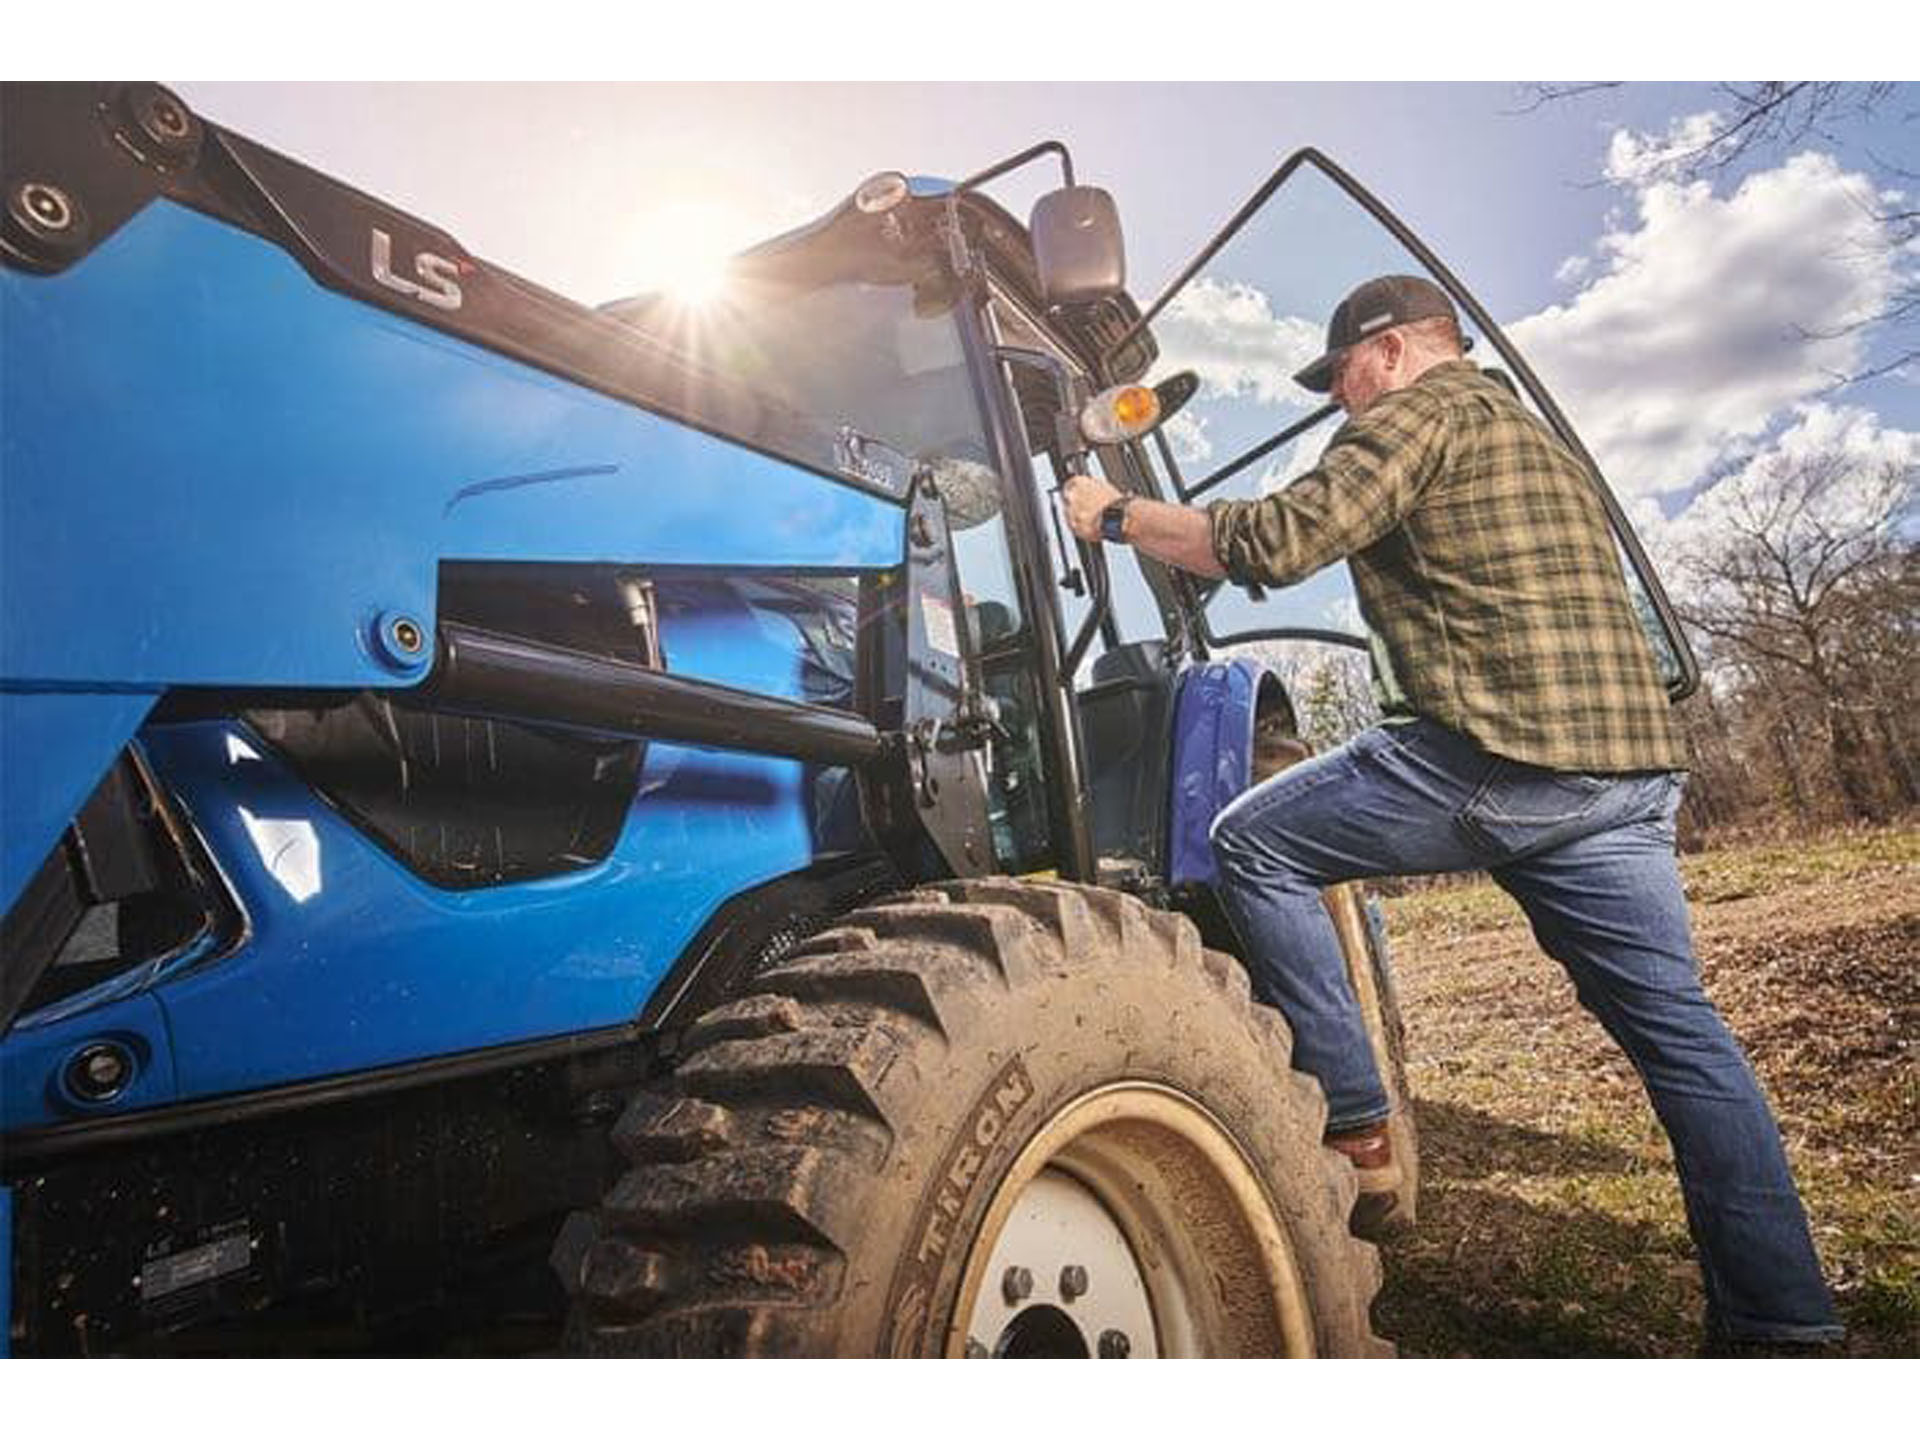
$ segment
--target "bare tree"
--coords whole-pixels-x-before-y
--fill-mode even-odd
[[[1865,723],[1884,756],[1885,778],[1897,804],[1920,805],[1920,666],[1913,658],[1920,654],[1920,547],[1910,544],[1883,557],[1851,592],[1841,627],[1841,657],[1866,718]]]
[[[1678,715],[1691,781],[1685,792],[1681,817],[1681,843],[1688,848],[1700,833],[1733,824],[1757,803],[1754,768],[1741,756],[1737,733],[1712,677],[1679,709]]]
[[[1303,737],[1318,749],[1327,749],[1345,742],[1379,719],[1379,711],[1373,696],[1369,668],[1365,657],[1353,651],[1329,651],[1312,661],[1296,682],[1295,695]]]
[[[1260,641],[1236,648],[1234,652],[1267,664],[1281,681],[1292,704],[1300,738],[1318,752],[1343,743],[1382,718],[1374,691],[1369,659],[1363,651],[1311,642],[1287,641]]]
[[[1869,819],[1883,816],[1887,802],[1908,803],[1914,791],[1910,710],[1916,612],[1915,547],[1907,526],[1913,510],[1915,469],[1895,462],[1866,466],[1842,451],[1799,457],[1779,456],[1717,486],[1700,504],[1692,537],[1679,547],[1683,617],[1706,642],[1704,648],[1741,694],[1766,699],[1764,728],[1796,808],[1806,808],[1807,788],[1801,757],[1806,747],[1805,722],[1811,719],[1849,814]]]
[[[1734,82],[1716,85],[1723,102],[1715,113],[1717,122],[1703,134],[1665,158],[1664,164],[1677,178],[1693,178],[1725,168],[1755,152],[1774,152],[1814,140],[1837,144],[1840,124],[1870,117],[1901,101],[1899,82],[1765,81]],[[1622,82],[1533,82],[1523,88],[1530,99],[1518,109],[1521,113],[1593,93],[1621,88]],[[1915,117],[1907,111],[1899,111],[1903,123]],[[1889,164],[1890,172],[1908,174]]]

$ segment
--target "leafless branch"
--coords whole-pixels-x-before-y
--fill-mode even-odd
[[[1856,455],[1838,451],[1777,462],[1727,481],[1718,498],[1716,526],[1698,535],[1679,560],[1682,621],[1702,640],[1706,663],[1723,691],[1764,702],[1766,720],[1752,752],[1795,764],[1813,730],[1848,813],[1870,817],[1880,813],[1884,797],[1920,799],[1920,784],[1912,758],[1920,744],[1912,711],[1920,696],[1910,659],[1920,622],[1920,553],[1910,528],[1920,471],[1905,462],[1865,467]],[[1793,791],[1804,802],[1809,780],[1796,770]],[[1724,740],[1713,750],[1736,774]]]
[[[1608,82],[1534,82],[1522,87],[1532,96],[1526,104],[1499,113],[1510,116],[1533,113],[1547,105],[1595,92],[1620,88],[1623,82],[1612,81]]]

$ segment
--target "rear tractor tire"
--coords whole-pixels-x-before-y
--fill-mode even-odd
[[[613,1137],[631,1166],[596,1212],[572,1216],[553,1253],[572,1300],[567,1349],[600,1355],[927,1356],[1371,1355],[1391,1352],[1370,1330],[1368,1307],[1380,1280],[1376,1253],[1347,1232],[1353,1172],[1320,1144],[1325,1109],[1316,1085],[1288,1068],[1290,1038],[1277,1012],[1252,1004],[1240,964],[1203,948],[1189,922],[1118,894],[1061,884],[995,880],[948,883],[855,912],[753,980],[751,992],[710,1012],[689,1028],[676,1074],[632,1103]]]

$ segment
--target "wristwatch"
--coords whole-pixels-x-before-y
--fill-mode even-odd
[[[1100,514],[1100,534],[1103,541],[1119,544],[1127,544],[1124,533],[1125,515],[1128,507],[1136,497],[1130,494],[1123,494],[1103,508]]]

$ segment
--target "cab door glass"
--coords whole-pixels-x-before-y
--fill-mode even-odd
[[[1216,498],[1253,500],[1284,487],[1312,467],[1344,418],[1328,397],[1297,386],[1291,376],[1324,350],[1327,322],[1335,307],[1358,283],[1382,274],[1423,275],[1454,296],[1470,359],[1506,375],[1520,396],[1580,456],[1584,451],[1548,396],[1467,293],[1372,196],[1314,152],[1293,155],[1264,186],[1262,199],[1185,280],[1170,288],[1146,313],[1160,350],[1150,381],[1190,368],[1201,376],[1201,391],[1167,426],[1158,458],[1176,469],[1180,497],[1201,505]],[[1227,583],[1213,590],[1203,617],[1211,641],[1226,645],[1280,634],[1366,645],[1369,638],[1344,564],[1336,564],[1292,587],[1257,594]],[[1601,480],[1631,596],[1672,691],[1689,689],[1692,665],[1662,592],[1616,504]]]
[[[1011,556],[1002,510],[998,502],[999,475],[982,465],[977,472],[935,468],[935,480],[945,505],[953,548],[953,560],[961,578],[964,605],[976,652],[984,646],[997,646],[1023,638],[1026,627],[1018,592],[1013,579]],[[973,486],[991,486],[993,498],[989,509]]]
[[[1006,872],[1019,873],[1050,867],[1054,862],[1046,789],[1046,760],[1040,732],[1040,703],[1035,681],[1034,636],[1014,582],[1012,553],[1006,527],[1003,480],[996,470],[972,459],[950,457],[928,463],[945,510],[975,672],[974,683],[996,720],[996,733],[987,751],[985,773],[989,827],[997,865]]]
[[[1291,176],[1239,232],[1192,277],[1152,323],[1161,352],[1150,380],[1192,368],[1203,380],[1198,395],[1166,425],[1165,439],[1184,489],[1202,503],[1216,499],[1253,500],[1282,488],[1311,467],[1344,418],[1335,412],[1274,447],[1270,441],[1327,409],[1327,398],[1298,386],[1291,377],[1323,350],[1327,317],[1355,284],[1377,274],[1418,272],[1418,263],[1384,229],[1321,174],[1303,169]],[[1364,644],[1366,635],[1346,567],[1336,563],[1292,588],[1266,590],[1262,599],[1231,583],[1217,588],[1206,606],[1207,627],[1218,640],[1265,631],[1316,632]]]

